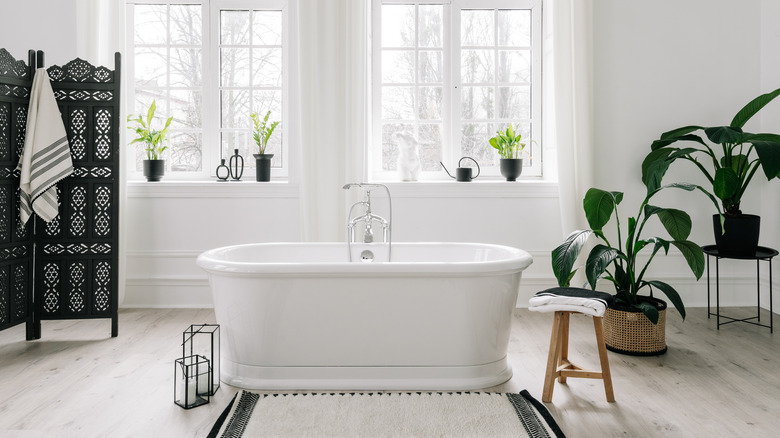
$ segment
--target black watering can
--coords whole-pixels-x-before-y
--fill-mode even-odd
[[[475,178],[479,176],[480,172],[480,168],[476,160],[470,157],[464,156],[458,161],[458,166],[455,170],[456,177],[452,176],[443,164],[444,163],[440,162],[441,166],[450,177],[462,182],[468,182]],[[476,164],[477,168],[477,174],[472,177],[472,168],[468,167],[460,167],[463,159],[468,159],[472,161]]]

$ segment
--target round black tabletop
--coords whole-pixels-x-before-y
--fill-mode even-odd
[[[705,254],[723,258],[738,259],[754,259],[763,260],[770,259],[778,255],[778,251],[772,248],[759,246],[754,254],[744,254],[722,253],[719,251],[716,245],[706,245],[701,248]]]

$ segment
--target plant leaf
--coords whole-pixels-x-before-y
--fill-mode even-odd
[[[777,89],[771,92],[761,95],[752,100],[741,109],[735,116],[730,124],[731,127],[742,128],[748,120],[754,116],[759,111],[776,97],[780,94],[780,89]]]
[[[740,142],[743,137],[743,133],[742,128],[726,126],[722,126],[720,127],[715,127],[707,128],[704,130],[709,140],[717,144],[730,143],[732,144]]]
[[[702,276],[705,268],[705,259],[703,251],[700,246],[695,243],[688,240],[676,240],[671,242],[682,254],[691,270],[694,274],[697,280]]]
[[[636,305],[651,322],[651,323],[656,324],[658,323],[659,313],[656,307],[650,303],[644,302],[640,302],[636,304]]]
[[[716,170],[713,185],[713,192],[719,199],[724,200],[729,198],[735,194],[740,184],[740,179],[732,167],[724,167]]]
[[[612,214],[615,209],[615,205],[621,201],[616,198],[622,199],[622,193],[616,192],[608,192],[600,189],[592,188],[587,191],[583,201],[584,210],[590,227],[594,230],[601,230],[608,222]]]
[[[683,136],[689,134],[694,131],[704,129],[704,127],[695,125],[691,125],[679,128],[663,133],[660,138],[662,140],[666,140]]]
[[[568,286],[568,283],[573,273],[572,268],[584,244],[592,233],[592,230],[577,230],[568,235],[566,240],[552,251],[552,266],[554,274],[560,287]]]
[[[586,275],[591,288],[595,289],[597,281],[613,261],[620,256],[620,253],[614,248],[601,244],[597,244],[591,251],[586,262]]]
[[[780,176],[780,142],[760,141],[752,141],[761,163],[762,168],[768,180]]]
[[[661,281],[655,280],[644,282],[662,291],[678,311],[684,320],[686,316],[685,308],[682,300],[680,296],[676,290],[670,285],[666,283]]]
[[[706,144],[701,137],[693,134],[688,134],[675,137],[666,138],[654,141],[651,145],[651,149],[654,150],[667,146],[674,143],[678,141],[694,141],[706,146]],[[695,127],[698,129],[704,129],[699,127]]]
[[[666,208],[661,208],[656,213],[659,219],[671,237],[675,240],[686,240],[690,234],[692,227],[692,222],[690,216],[684,211],[676,209]]]

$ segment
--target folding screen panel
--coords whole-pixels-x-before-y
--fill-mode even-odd
[[[49,224],[36,217],[35,295],[36,327],[40,327],[40,320],[61,319],[112,318],[112,336],[117,336],[119,207],[120,173],[119,131],[120,123],[120,54],[116,53],[114,71],[104,67],[96,67],[81,59],[76,59],[61,66],[52,66],[47,69],[68,135],[75,172],[57,185],[60,205],[59,215]],[[37,64],[43,65],[42,52],[38,52]]]
[[[27,323],[27,339],[35,339],[40,336],[33,322],[32,274],[33,244],[32,221],[21,227],[19,218],[19,172],[15,170],[24,145],[27,111],[35,65],[34,52],[30,50],[28,63],[15,59],[4,49],[0,49],[0,331],[21,323]]]

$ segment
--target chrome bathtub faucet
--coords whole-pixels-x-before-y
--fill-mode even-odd
[[[350,207],[347,219],[347,241],[350,263],[352,260],[352,254],[351,247],[352,243],[356,242],[355,229],[357,224],[363,223],[364,227],[362,242],[367,244],[374,243],[375,239],[374,234],[374,224],[376,223],[380,225],[382,229],[382,243],[388,244],[388,261],[390,260],[391,248],[391,231],[392,205],[390,193],[388,187],[382,184],[368,183],[349,183],[341,187],[345,190],[355,187],[363,190],[365,194],[365,199],[355,203]],[[371,191],[379,188],[384,189],[388,198],[390,219],[386,219],[372,212],[371,201]],[[352,217],[354,209],[360,206],[364,207],[364,214]],[[362,261],[373,261],[373,253],[370,259],[361,256]]]

